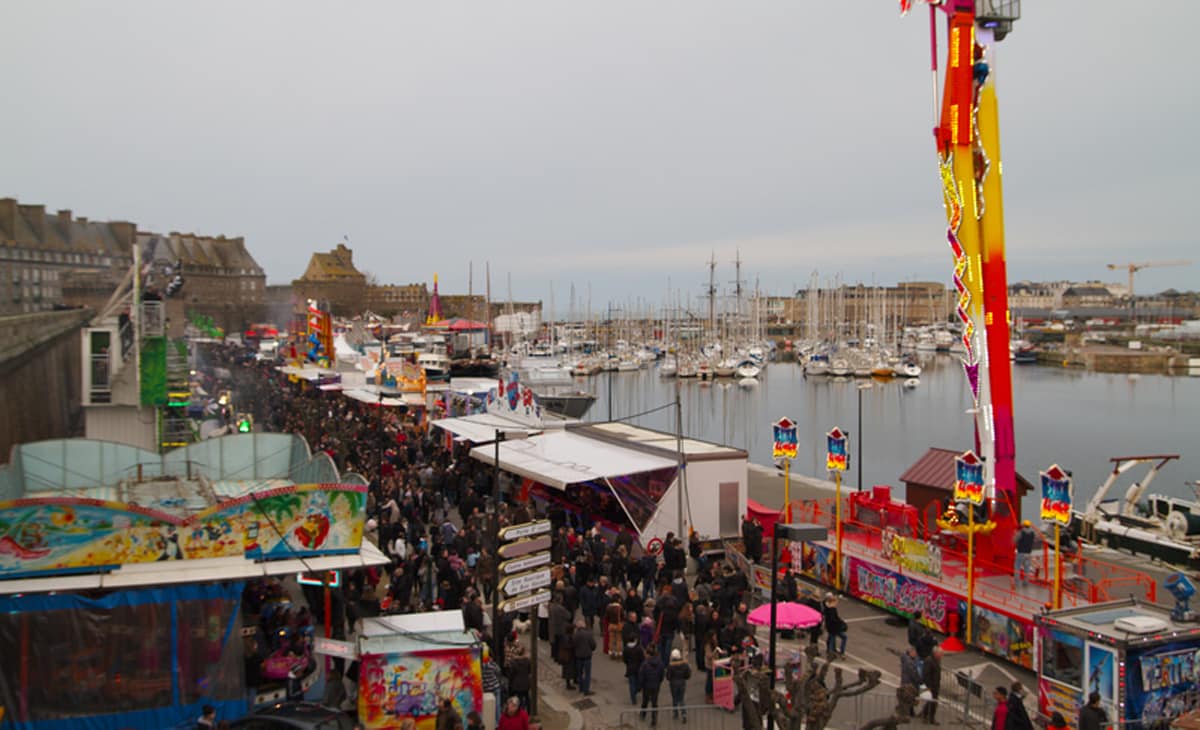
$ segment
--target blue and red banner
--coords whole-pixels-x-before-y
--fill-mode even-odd
[[[798,447],[798,432],[797,425],[787,417],[783,417],[773,425],[773,459],[783,458],[792,459],[796,458]]]
[[[841,431],[838,427],[834,427],[827,435],[827,471],[847,471],[849,464],[848,435]]]
[[[954,488],[954,501],[959,502],[967,502],[977,505],[983,504],[984,498],[983,462],[970,450],[955,459],[956,477]]]
[[[1040,514],[1043,521],[1059,524],[1065,526],[1069,525],[1071,517],[1071,489],[1072,481],[1070,476],[1056,464],[1041,473],[1041,505]]]

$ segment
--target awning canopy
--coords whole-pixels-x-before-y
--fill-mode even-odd
[[[58,591],[110,590],[171,584],[196,583],[231,580],[245,580],[267,576],[359,568],[386,564],[391,562],[375,545],[364,539],[358,553],[265,561],[258,562],[242,557],[229,557],[162,562],[126,564],[110,572],[6,580],[0,581],[0,594],[35,593]]]
[[[345,396],[365,403],[393,407],[401,406],[412,407],[423,407],[425,403],[424,397],[418,393],[400,393],[393,395],[387,395],[381,398],[378,391],[357,388],[342,391]]]
[[[570,484],[678,467],[676,461],[580,435],[569,431],[553,431],[521,440],[508,440],[500,443],[500,468],[560,489]],[[490,465],[494,463],[494,446],[480,446],[470,451],[471,457]]]
[[[492,413],[482,413],[474,415],[433,421],[431,425],[451,433],[456,440],[477,443],[489,442],[494,441],[496,430],[507,431],[518,430],[532,432],[540,430],[519,422]]]

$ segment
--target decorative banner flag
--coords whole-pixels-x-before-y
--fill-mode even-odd
[[[827,435],[827,471],[847,471],[849,464],[848,435],[835,426]]]
[[[977,505],[984,504],[983,462],[970,450],[955,459],[956,475],[953,498],[957,502],[967,502]]]
[[[797,456],[798,441],[796,424],[786,417],[783,417],[773,425],[773,459],[793,459]]]
[[[1072,482],[1071,477],[1056,464],[1041,473],[1041,520],[1060,524],[1064,526],[1069,525],[1071,517],[1071,490]]]

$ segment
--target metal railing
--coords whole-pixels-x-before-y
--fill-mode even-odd
[[[634,708],[625,709],[620,712],[616,723],[608,726],[606,730],[629,730],[647,728],[651,726],[665,728],[686,728],[690,730],[740,730],[742,725],[740,709],[729,711],[715,705],[693,705],[676,708],[670,707],[669,692],[664,690],[660,695],[660,702],[666,698],[668,705],[655,708],[648,708],[644,711]]]

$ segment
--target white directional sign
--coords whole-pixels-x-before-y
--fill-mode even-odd
[[[548,587],[551,583],[551,572],[549,568],[544,568],[504,579],[501,583],[501,590],[505,596],[511,597],[541,588]]]
[[[504,575],[510,575],[549,564],[551,559],[550,552],[540,552],[516,559],[505,561],[500,564],[500,572]]]
[[[552,530],[551,523],[547,520],[531,522],[510,526],[502,529],[500,534],[501,540],[514,540],[520,538],[528,537],[548,533]]]
[[[502,602],[499,607],[501,611],[507,613],[519,611],[542,604],[547,603],[551,600],[551,592],[546,590],[537,591],[537,592]]]
[[[544,535],[539,537],[524,539],[502,545],[498,550],[500,557],[508,559],[524,556],[539,551],[551,549],[552,541],[550,535]]]
[[[314,638],[314,653],[346,659],[357,659],[359,655],[357,645],[351,642],[342,641],[329,638],[319,637]]]

